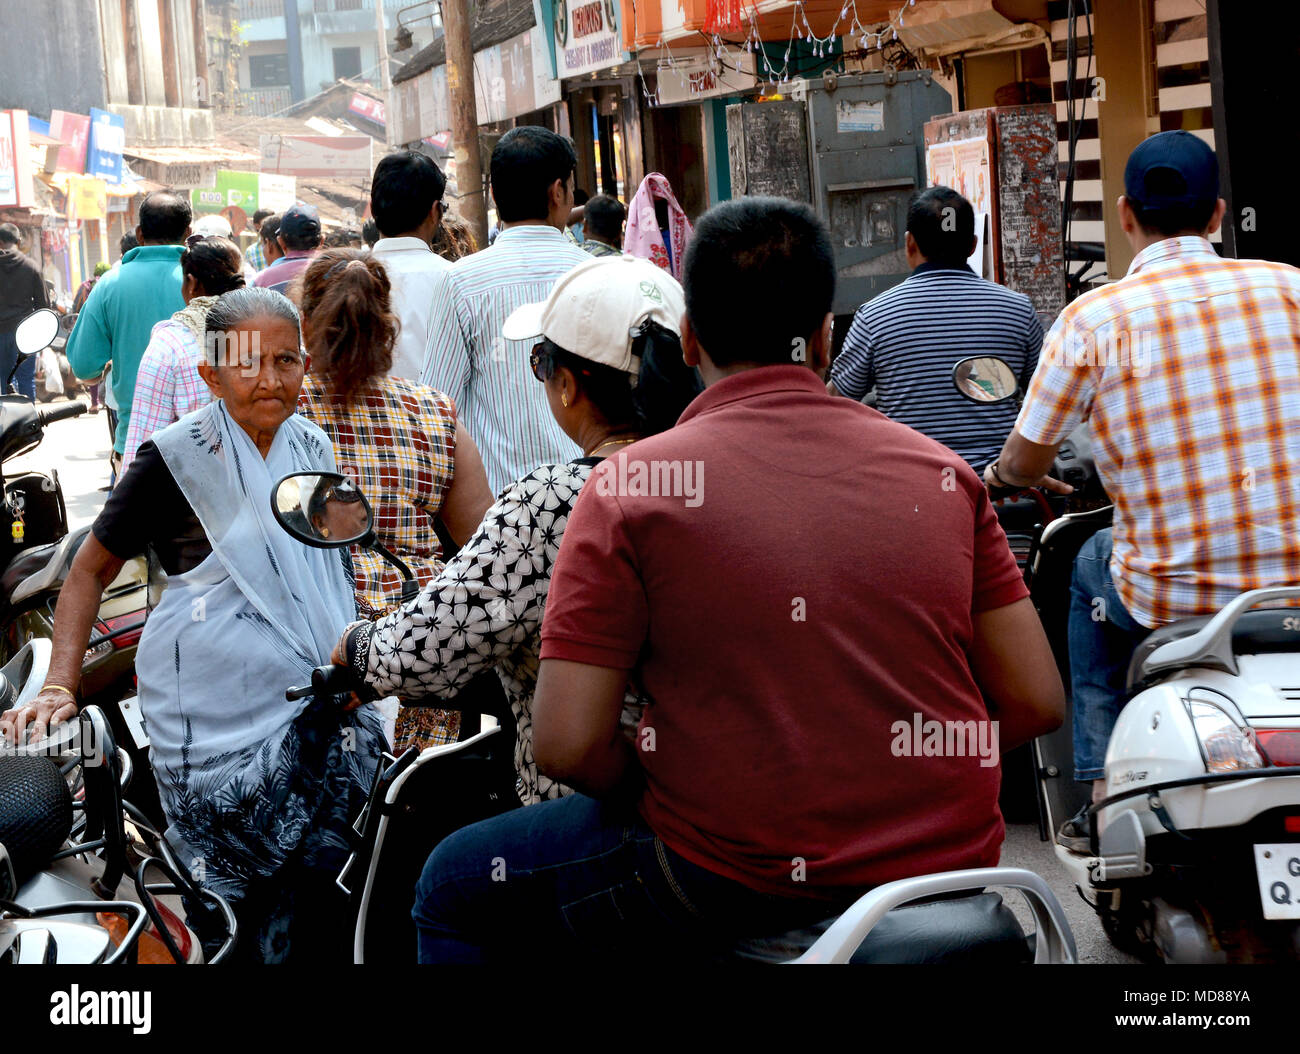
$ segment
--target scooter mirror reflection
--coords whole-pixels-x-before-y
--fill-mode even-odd
[[[352,481],[338,473],[296,473],[283,478],[274,488],[271,497],[272,510],[277,521],[286,532],[303,543],[319,548],[340,548],[366,540],[371,534],[373,522],[372,510],[361,491]]]
[[[959,393],[971,401],[983,403],[998,403],[1013,399],[1019,394],[1019,386],[1014,372],[1008,363],[996,356],[979,356],[960,360],[953,368],[953,382]]]
[[[53,309],[41,308],[26,316],[19,324],[15,332],[15,340],[19,353],[23,355],[33,355],[40,352],[54,341],[59,331],[59,316]]]

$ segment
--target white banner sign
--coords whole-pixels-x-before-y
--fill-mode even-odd
[[[293,206],[296,201],[296,177],[291,175],[279,175],[259,173],[259,207],[277,213],[282,213]]]
[[[757,81],[754,70],[755,56],[751,53],[740,53],[738,57],[739,69],[712,63],[708,54],[691,55],[684,58],[676,58],[671,66],[666,63],[657,70],[658,105],[667,105],[693,102],[706,98],[740,93],[756,87]]]
[[[615,0],[555,0],[554,34],[558,72],[561,79],[618,65],[623,57]]]
[[[372,139],[368,136],[312,136],[264,134],[260,137],[261,153],[261,169],[269,174],[305,177],[347,179],[367,179],[372,173]]]

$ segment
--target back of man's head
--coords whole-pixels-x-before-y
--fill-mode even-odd
[[[371,186],[371,211],[379,230],[384,237],[398,237],[417,230],[428,217],[435,203],[442,199],[446,185],[445,175],[431,158],[420,152],[405,150],[385,156],[376,167]]]
[[[124,255],[128,252],[138,247],[139,243],[134,231],[128,231],[121,236],[119,243],[119,249],[120,255]]]
[[[21,235],[16,225],[9,223],[0,223],[0,247],[8,249],[13,249],[21,244]]]
[[[597,240],[614,247],[621,247],[623,226],[626,215],[626,209],[622,202],[610,195],[598,194],[588,200],[585,205],[584,220],[584,230],[587,235]]]
[[[260,230],[261,222],[268,216],[272,214],[272,210],[266,209],[259,209],[254,212],[252,219],[252,225],[254,230]]]
[[[270,213],[259,223],[259,238],[263,241],[274,242],[277,236],[280,222],[280,215],[276,213]]]
[[[695,227],[685,258],[683,276],[687,316],[701,346],[717,367],[745,361],[768,365],[801,363],[798,350],[819,330],[832,306],[836,274],[830,233],[808,205],[780,198],[754,197],[725,202],[708,211]]]
[[[373,247],[381,237],[377,224],[373,218],[369,218],[363,223],[362,230],[362,237],[367,246]]]
[[[945,267],[960,267],[966,264],[971,254],[971,246],[974,236],[974,213],[972,205],[962,195],[948,187],[936,186],[927,189],[914,197],[909,207],[906,230],[912,235],[921,254],[930,263]]]
[[[1205,234],[1217,208],[1220,187],[1217,158],[1213,150],[1197,136],[1183,130],[1157,133],[1143,141],[1131,153],[1125,168],[1125,196],[1139,226],[1150,236],[1170,237]]]
[[[570,141],[554,132],[538,126],[521,126],[508,131],[498,142],[491,156],[491,189],[501,223],[512,223],[530,220],[546,221],[549,214],[548,190],[557,180],[566,181],[576,169],[576,155]]]
[[[139,227],[142,242],[153,244],[178,244],[183,241],[192,222],[192,212],[189,200],[171,191],[156,191],[146,195],[141,204],[139,214]]]

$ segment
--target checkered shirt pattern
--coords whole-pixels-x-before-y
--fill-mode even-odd
[[[1090,420],[1097,468],[1115,509],[1111,575],[1131,617],[1148,627],[1215,611],[1244,590],[1300,582],[1300,490],[1293,475],[1300,448],[1300,269],[1267,261],[1220,259],[1206,240],[1191,236],[1161,240],[1138,253],[1124,279],[1090,292],[1067,307],[1048,334],[1015,429],[1035,444],[1056,445],[1084,419]]]
[[[307,376],[299,400],[299,411],[321,427],[333,442],[338,470],[356,481],[372,506],[377,539],[409,565],[422,586],[442,570],[442,553],[430,519],[438,514],[454,473],[456,410],[450,399],[436,390],[410,381],[388,377],[373,386],[358,402],[345,406],[331,400],[317,376]],[[401,575],[377,554],[354,548],[352,553],[359,595],[380,612],[395,603],[401,589]]]

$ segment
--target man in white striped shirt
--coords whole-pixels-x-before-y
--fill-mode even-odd
[[[516,307],[545,300],[559,277],[591,257],[563,235],[573,204],[576,157],[570,141],[544,128],[528,126],[511,130],[500,139],[491,157],[491,188],[503,229],[490,248],[461,259],[440,276],[433,289],[422,382],[443,391],[455,401],[463,423],[480,448],[491,488],[497,493],[541,464],[567,462],[582,453],[553,420],[544,391],[531,372],[529,342],[507,341],[500,335],[505,319]]]

